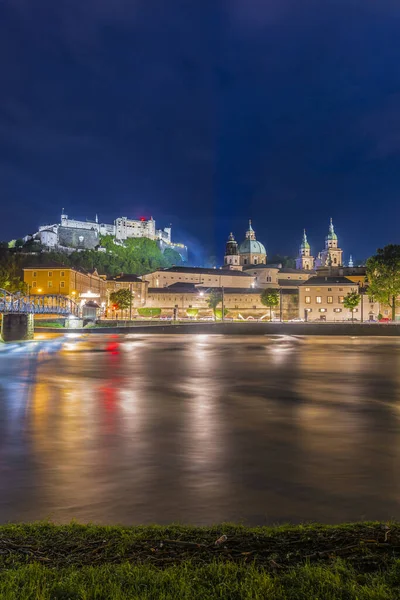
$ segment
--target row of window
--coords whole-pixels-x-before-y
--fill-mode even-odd
[[[310,287],[306,287],[305,290],[307,292],[311,291],[310,290]],[[322,288],[318,287],[314,289],[317,291],[321,291],[321,289]],[[327,291],[330,292],[332,291],[332,288],[327,288]],[[343,288],[338,288],[339,291],[343,291]],[[351,291],[355,291],[352,287]]]
[[[334,307],[333,312],[338,313],[342,312],[343,309],[341,308],[335,308]],[[321,308],[319,309],[318,309],[320,313],[326,313],[327,311],[327,309],[325,308]],[[313,309],[311,308],[306,309],[306,310],[308,313],[312,312]],[[358,312],[358,308],[354,309],[354,312]]]
[[[52,281],[48,281],[47,283],[47,287],[50,288],[54,287],[53,286],[53,282]],[[31,288],[33,288],[31,289],[37,288],[37,282],[33,280]],[[61,281],[59,285],[61,289],[62,288],[65,288],[65,282]]]
[[[53,275],[53,271],[48,271],[48,277],[52,277]],[[60,277],[65,277],[65,271],[61,271],[60,273]],[[37,272],[33,272],[33,278],[36,278],[37,276]]]
[[[60,288],[65,288],[65,281],[60,281]],[[32,281],[32,289],[36,288],[37,286],[37,285],[36,281]],[[52,281],[48,281],[47,283],[47,287],[53,287],[53,283]]]
[[[334,298],[333,296],[327,296],[326,302],[329,304],[333,304]],[[318,304],[322,304],[322,296],[316,296],[314,301]],[[311,296],[305,296],[305,303],[307,304],[311,304]],[[344,299],[344,296],[338,296],[338,303],[343,303]]]

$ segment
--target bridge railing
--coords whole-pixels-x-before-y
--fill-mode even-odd
[[[72,315],[79,316],[79,307],[76,302],[62,295],[54,295],[28,296],[17,293],[13,294],[4,289],[0,289],[0,313],[14,313],[47,314]]]

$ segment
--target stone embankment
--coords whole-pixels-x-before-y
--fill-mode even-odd
[[[130,333],[147,334],[213,334],[236,335],[292,335],[307,336],[311,335],[324,336],[400,336],[400,324],[352,323],[258,323],[233,323],[229,322],[225,323],[152,323],[147,324],[139,323],[133,326],[101,327],[74,329],[74,332],[78,332],[90,334],[107,334],[115,333],[126,334]],[[35,332],[63,333],[69,331],[65,329],[35,327]]]

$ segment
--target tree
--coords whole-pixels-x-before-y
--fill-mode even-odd
[[[114,292],[110,293],[110,302],[115,305],[118,310],[124,310],[130,307],[132,302],[132,294],[129,289],[125,288],[126,289],[120,289]]]
[[[274,264],[282,264],[283,269],[284,268],[296,268],[296,262],[294,258],[287,256],[276,254],[271,257],[269,257],[269,263]]]
[[[261,303],[266,306],[270,308],[270,321],[272,321],[272,308],[273,308],[279,305],[279,293],[277,289],[271,288],[267,288],[263,290],[260,296]]]
[[[182,265],[183,261],[181,255],[175,250],[171,248],[166,248],[163,254],[164,259],[169,262],[169,266],[177,266]]]
[[[396,308],[399,304],[400,286],[400,245],[389,244],[382,249],[377,249],[377,254],[369,258],[366,264],[367,268],[368,288],[368,296],[390,307],[392,312],[392,320],[395,321]]]
[[[26,293],[27,289],[27,286],[24,282],[21,276],[22,274],[20,267],[15,257],[7,257],[1,259],[0,266],[0,288],[4,289],[11,293],[19,292]]]
[[[220,290],[216,289],[212,289],[209,294],[207,300],[207,306],[213,310],[214,318],[216,321],[216,311],[217,307],[222,301],[222,293]]]
[[[356,291],[352,291],[354,292],[349,292],[345,297],[343,301],[343,304],[346,309],[351,310],[352,320],[353,323],[354,319],[354,309],[359,305],[361,297]]]

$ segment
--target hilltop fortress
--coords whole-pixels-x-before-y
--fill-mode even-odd
[[[111,224],[99,222],[97,214],[93,221],[89,220],[82,221],[69,218],[63,209],[60,223],[40,226],[38,232],[32,236],[26,236],[37,240],[45,247],[51,249],[72,249],[76,250],[101,249],[101,236],[112,235],[117,243],[122,243],[129,238],[146,238],[156,241],[163,252],[168,247],[178,252],[185,262],[187,258],[187,248],[184,244],[171,242],[171,226],[163,229],[157,229],[155,220],[151,218],[129,219],[125,217],[119,217]]]

